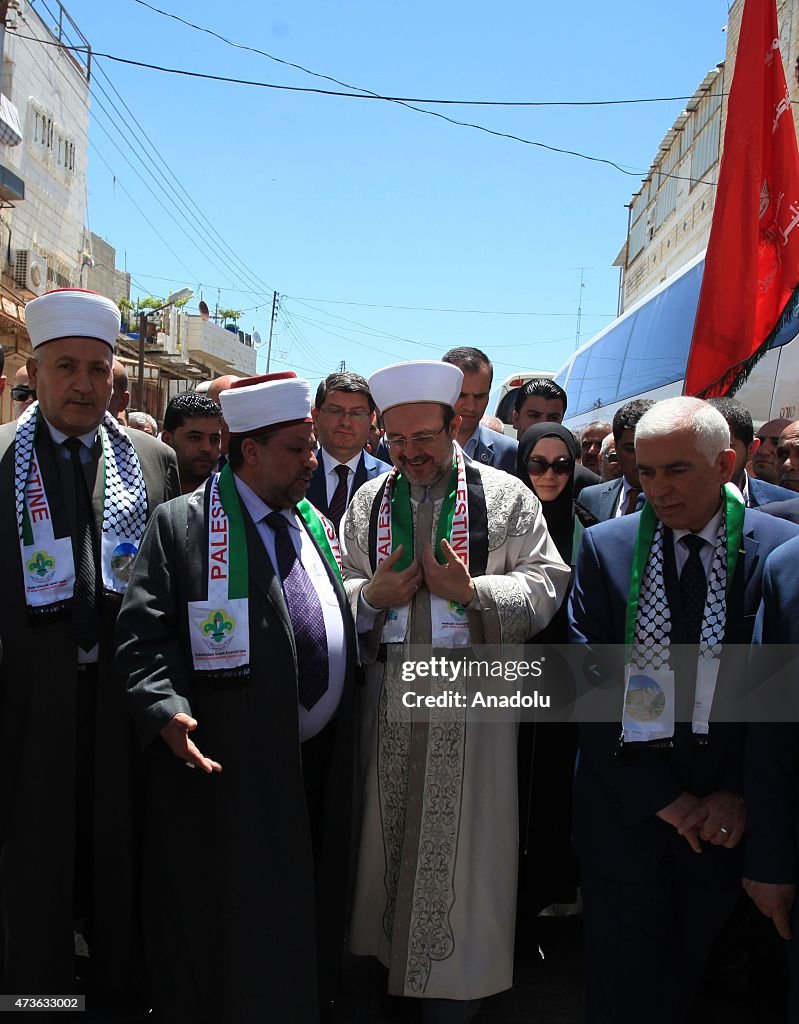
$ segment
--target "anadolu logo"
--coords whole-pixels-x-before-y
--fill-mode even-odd
[[[236,626],[235,619],[228,617],[224,609],[211,611],[201,625],[203,636],[210,650],[219,650],[227,648],[232,641]]]
[[[27,562],[27,567],[28,571],[34,578],[36,582],[47,582],[51,580],[55,572],[56,562],[53,556],[44,551],[37,551],[31,560]]]

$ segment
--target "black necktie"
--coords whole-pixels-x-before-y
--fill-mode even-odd
[[[69,452],[72,464],[77,512],[75,546],[77,557],[75,569],[75,584],[72,608],[71,635],[81,649],[88,652],[99,642],[99,607],[92,507],[80,457],[83,444],[79,438],[73,436],[62,443]]]
[[[680,589],[688,643],[695,645],[699,643],[707,592],[707,581],[700,554],[705,542],[701,536],[689,534],[680,539],[688,549],[689,553],[680,575]]]
[[[329,507],[329,517],[338,531],[339,525],[347,506],[347,499],[349,468],[345,465],[341,464],[335,467],[339,480],[331,500]]]
[[[308,574],[297,554],[289,532],[289,522],[280,512],[271,512],[264,519],[275,532],[276,557],[294,634],[297,657],[299,702],[310,711],[328,689],[328,648],[322,606]]]

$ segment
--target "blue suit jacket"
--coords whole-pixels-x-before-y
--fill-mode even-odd
[[[581,726],[580,758],[575,783],[575,846],[582,861],[589,866],[620,878],[652,872],[672,840],[672,829],[654,815],[686,790],[700,797],[720,788],[741,793],[743,726],[726,723],[712,724],[708,744],[700,748],[692,736],[690,723],[677,722],[671,749],[628,744],[618,753],[623,692],[622,670],[626,604],[629,590],[634,545],[641,514],[633,514],[598,524],[585,532],[578,558],[570,604],[571,642],[593,646],[584,658],[589,677],[609,689],[612,704],[617,699],[619,720]],[[743,558],[739,558],[727,604],[725,639],[730,644],[749,644],[761,595],[764,558],[776,547],[799,534],[799,529],[792,524],[746,509],[743,534]],[[679,586],[669,532],[664,557],[664,581],[672,618],[671,640],[675,645],[685,641]],[[733,647],[726,662],[722,656],[719,687],[728,673],[747,670]]]
[[[778,548],[767,560],[763,575],[763,598],[755,625],[750,672],[757,681],[772,680],[780,688],[773,705],[777,711],[774,722],[754,722],[747,727],[744,789],[747,806],[747,830],[744,843],[744,876],[757,881],[785,884],[795,883],[799,875],[797,860],[797,837],[799,833],[799,729],[795,691],[795,647],[785,646],[799,644],[799,577],[795,569],[799,561],[799,542],[798,538]],[[780,706],[779,697],[787,699],[784,711]]]
[[[394,467],[375,458],[364,450],[361,454],[351,487],[349,501],[361,485],[367,481],[390,471]],[[306,497],[323,515],[328,516],[329,512],[324,466],[320,453],[317,453],[319,464],[313,474]]]
[[[502,470],[516,476],[518,442],[507,436],[478,425],[477,445],[472,459],[480,464]]]
[[[580,492],[580,502],[601,522],[611,519],[614,515],[622,488],[622,477],[615,480],[586,487]]]
[[[747,478],[749,494],[749,506],[754,508],[770,503],[790,500],[796,497],[796,493],[787,488],[781,487],[759,479],[747,474]]]
[[[758,506],[758,510],[789,521],[799,525],[799,495],[794,492],[794,497],[790,499],[773,502]]]

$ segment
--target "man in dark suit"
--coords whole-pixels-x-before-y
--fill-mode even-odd
[[[128,680],[128,702],[148,758],[148,815],[144,872],[145,936],[156,1019],[167,1024],[254,1024],[268,1019],[313,1024],[332,995],[342,952],[351,807],[353,624],[341,583],[335,531],[304,498],[316,461],[309,386],[290,372],[239,381],[219,396],[230,433],[229,463],[200,489],[158,510],[146,535],[119,620],[119,662]]]
[[[586,487],[580,492],[580,500],[601,522],[635,512],[638,506],[642,491],[636,464],[635,445],[635,432],[637,423],[654,402],[647,399],[638,399],[627,403],[615,412],[613,420],[613,432],[618,462],[621,468],[621,476],[613,481]]]
[[[740,889],[739,843],[744,827],[741,774],[744,727],[712,720],[715,684],[726,697],[733,683],[742,683],[740,660],[722,645],[748,643],[760,595],[764,556],[798,532],[790,525],[745,509],[736,488],[728,487],[735,458],[724,417],[699,399],[681,398],[660,402],[637,423],[635,445],[638,470],[648,504],[642,513],[613,519],[586,531],[578,559],[570,610],[573,642],[591,645],[585,659],[588,677],[608,695],[608,718],[582,726],[575,790],[574,839],[580,865],[584,906],[588,1022],[639,1022],[645,1005],[647,1021],[672,1024],[688,1015],[710,948],[735,905]],[[697,647],[722,654],[704,659],[698,676]]]
[[[799,1020],[799,947],[797,938],[799,906],[796,902],[796,887],[799,876],[799,720],[795,697],[796,655],[799,638],[799,579],[796,568],[799,563],[799,539],[794,539],[776,550],[767,560],[763,574],[763,597],[755,627],[750,668],[756,682],[773,681],[781,689],[772,708],[775,722],[752,721],[747,727],[744,785],[747,808],[747,832],[744,844],[744,888],[762,913],[772,920],[779,935],[786,940],[790,970],[790,1021]]]
[[[787,501],[794,497],[794,492],[749,475],[746,471],[746,464],[754,459],[760,447],[760,439],[755,436],[752,418],[748,410],[733,397],[712,398],[708,402],[724,416],[730,431],[731,444],[736,456],[731,482],[741,491],[747,507],[756,508],[771,502]]]
[[[317,463],[306,498],[338,527],[345,510],[358,488],[367,481],[390,471],[391,465],[381,461],[365,450],[375,406],[365,379],[358,374],[346,372],[330,374],[318,387],[312,416],[319,445]]]
[[[54,995],[87,989],[75,987],[74,930],[81,931],[89,947],[94,987],[129,993],[140,980],[139,829],[134,739],[113,667],[115,618],[146,520],[156,506],[179,493],[176,459],[169,448],[138,430],[128,436],[106,409],[112,392],[112,359],[120,324],[119,308],[107,298],[80,290],[60,290],[31,301],[25,311],[33,352],[26,368],[38,398],[16,421],[0,428],[0,534],[6,562],[0,636],[4,656],[0,684],[0,990]]]
[[[454,410],[462,418],[457,440],[468,457],[482,465],[496,468],[515,475],[518,444],[515,440],[481,425],[480,421],[485,413],[493,380],[493,366],[485,353],[473,347],[459,347],[450,350],[442,357],[442,361],[457,366],[463,373],[463,386]]]

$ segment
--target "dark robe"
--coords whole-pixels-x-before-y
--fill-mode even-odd
[[[249,558],[250,673],[222,678],[193,672],[186,603],[207,597],[207,486],[159,510],[145,538],[119,620],[119,663],[129,680],[129,705],[148,756],[145,891],[145,939],[156,1019],[167,1024],[261,1024],[267,1020],[311,1024],[318,1020],[319,1006],[334,996],[342,951],[351,817],[353,624],[339,583],[337,587],[349,654],[348,677],[336,718],[316,737],[300,745],[294,638],[281,588],[256,529],[243,506]],[[161,740],[159,730],[180,710],[200,723],[192,737],[203,754],[221,763],[223,771],[212,775],[187,767]]]
[[[139,890],[140,852],[140,788],[135,739],[124,705],[122,686],[113,680],[114,628],[119,602],[103,601],[99,666],[83,674],[77,671],[77,647],[70,635],[70,614],[30,618],[25,599],[14,499],[14,423],[0,428],[0,541],[6,557],[0,621],[0,641],[4,653],[0,686],[0,990],[5,993],[52,994],[87,991],[83,985],[76,989],[73,923],[78,916],[91,947],[92,978],[96,987],[121,992],[133,990],[142,978]],[[58,537],[73,534],[76,512],[71,462],[59,457],[45,424],[40,418],[36,447]],[[149,509],[180,492],[174,451],[140,432],[132,432],[147,489]],[[98,473],[99,443],[84,470],[93,499],[98,536],[102,517],[102,473]]]

